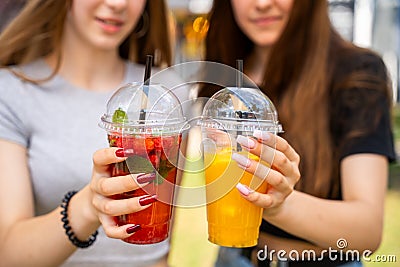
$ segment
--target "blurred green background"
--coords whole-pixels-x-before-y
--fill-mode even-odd
[[[389,187],[385,205],[386,208],[385,213],[385,219],[383,239],[380,247],[371,257],[371,259],[376,261],[364,262],[366,267],[376,267],[380,266],[387,267],[396,267],[400,266],[400,211],[399,207],[400,201],[400,165],[399,162],[390,166]],[[397,155],[399,156],[400,146],[400,106],[398,105],[394,107],[393,114],[393,127],[397,151]],[[392,262],[379,261],[379,257],[387,260],[391,257]]]
[[[176,208],[174,217],[175,221],[172,236],[172,247],[169,262],[172,267],[211,267],[215,261],[218,247],[207,241],[207,236],[206,213],[205,206],[190,208]],[[385,206],[386,207],[383,239],[380,247],[375,253],[370,256],[370,262],[363,261],[365,267],[400,267],[400,210],[399,206],[400,202],[400,165],[397,163],[390,166],[390,174],[388,190]],[[398,153],[400,148],[400,106],[395,106],[393,114],[393,121],[396,144]],[[203,175],[194,173],[185,173],[182,184],[187,187],[195,186],[202,183]],[[198,155],[198,151],[195,149],[187,152],[192,160],[189,159],[188,168],[196,168]],[[190,134],[192,140],[199,140],[198,132]]]

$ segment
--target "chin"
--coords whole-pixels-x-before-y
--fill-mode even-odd
[[[267,35],[259,35],[254,37],[256,38],[251,38],[256,45],[259,46],[263,47],[270,46],[276,43],[279,38],[279,35],[277,34],[269,34]]]
[[[265,41],[256,41],[254,42],[257,46],[262,47],[269,47],[275,44],[277,40],[278,39],[273,39],[275,40]]]
[[[105,51],[109,50],[113,50],[117,49],[120,43],[121,42],[113,41],[100,41],[93,45],[97,48],[97,49]]]

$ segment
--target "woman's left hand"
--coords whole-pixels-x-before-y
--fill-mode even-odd
[[[277,211],[284,201],[290,195],[294,188],[294,186],[300,178],[299,166],[300,158],[296,151],[292,148],[286,140],[276,135],[267,132],[255,131],[252,138],[238,135],[237,142],[241,144],[242,148],[259,157],[259,161],[253,160],[239,154],[235,154],[231,157],[238,163],[238,166],[264,180],[269,184],[267,192],[263,194],[253,190],[244,185],[239,183],[237,187],[243,197],[258,206],[266,208],[266,211],[272,212]]]

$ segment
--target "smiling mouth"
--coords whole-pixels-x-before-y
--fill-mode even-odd
[[[105,24],[113,26],[122,26],[123,24],[122,22],[114,20],[110,20],[97,18],[97,20]]]
[[[280,20],[280,17],[276,16],[272,17],[268,17],[258,18],[253,20],[254,22],[259,23],[272,22]]]

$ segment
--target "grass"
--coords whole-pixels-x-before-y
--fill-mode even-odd
[[[169,263],[171,267],[211,267],[216,259],[218,247],[207,240],[207,228],[205,207],[199,207],[197,208],[178,208],[176,211],[176,222],[172,237],[172,246],[170,254]]]
[[[206,213],[206,208],[204,204],[203,206],[191,207],[176,207],[174,215],[174,227],[172,233],[172,245],[169,261],[170,267],[211,267],[216,259],[218,247],[207,240],[208,236],[207,230]],[[190,188],[198,186],[203,183],[204,175],[201,173],[185,173],[182,182],[183,188]],[[193,196],[189,194],[184,194],[180,193],[178,203],[192,203],[191,199]],[[200,161],[193,161],[193,165],[200,164]]]
[[[393,119],[393,127],[395,140],[400,141],[400,105],[395,105],[397,106],[394,106],[392,115]]]
[[[389,190],[386,198],[385,209],[385,218],[383,238],[380,248],[371,256],[372,262],[365,262],[365,267],[376,267],[380,266],[389,267],[396,267],[400,265],[400,213],[399,204],[400,206],[400,165],[398,161],[397,163],[390,166]],[[398,105],[393,108],[393,129],[395,141],[398,153],[400,150],[400,106]],[[394,262],[390,262],[376,261],[380,258],[385,259],[391,258],[395,257],[396,258]]]
[[[400,201],[400,190],[389,190],[386,198],[385,209],[385,217],[384,230],[382,242],[380,248],[370,257],[371,261],[369,262],[364,261],[365,267],[398,267],[400,264],[400,230],[400,211],[399,207]],[[392,262],[388,262],[390,257]],[[386,262],[379,259],[385,260],[386,258]]]

